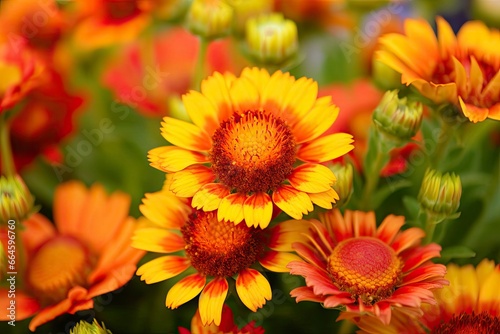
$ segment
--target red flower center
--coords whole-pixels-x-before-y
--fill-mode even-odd
[[[137,0],[106,0],[104,4],[107,16],[111,21],[116,20],[120,21],[122,20],[126,20],[137,14],[139,11]]]
[[[367,304],[372,304],[377,302],[382,299],[390,297],[394,291],[401,277],[401,273],[402,263],[392,248],[378,239],[371,237],[358,237],[345,240],[339,243],[328,258],[328,262],[327,269],[333,279],[334,282],[341,290],[349,292],[356,301],[360,299]]]
[[[264,248],[261,230],[250,228],[243,224],[234,225],[234,223],[218,220],[216,212],[209,212],[197,211],[191,215],[189,220],[181,229],[186,244],[185,249],[193,267],[202,274],[217,277],[232,276],[241,270],[250,266],[256,262],[262,254]]]
[[[85,287],[87,284],[86,279],[91,270],[91,266],[89,254],[83,246],[77,241],[71,238],[65,237],[57,237],[43,245],[36,253],[30,262],[27,276],[28,282],[36,295],[41,299],[43,303],[51,304],[65,299],[69,290],[76,286],[80,286]]]
[[[213,138],[213,147],[211,151],[212,167],[219,181],[238,192],[245,193],[266,192],[279,186],[291,173],[295,160],[296,146],[295,139],[289,126],[281,119],[263,111],[248,111],[241,114],[235,114],[229,119],[221,123],[220,127],[215,132]]]
[[[454,316],[446,323],[442,323],[431,332],[434,334],[472,334],[495,333],[500,333],[500,319],[491,315],[486,312],[476,314],[473,312],[470,314],[463,312]]]

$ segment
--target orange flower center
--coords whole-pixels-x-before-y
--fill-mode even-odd
[[[337,245],[328,259],[327,269],[333,279],[334,283],[342,290],[351,293],[352,297],[357,300],[360,298],[365,304],[374,304],[380,300],[391,296],[400,280],[402,264],[392,248],[378,239],[371,237],[360,237],[342,241]]]
[[[480,107],[484,107],[488,108],[492,106],[494,101],[491,96],[481,96],[481,93],[492,79],[497,72],[494,67],[487,63],[476,57],[477,63],[482,73],[483,77],[482,86],[476,87],[469,93],[465,91],[458,91],[458,93],[466,102]],[[450,57],[441,61],[434,70],[432,77],[432,82],[439,84],[446,84],[456,82],[456,74],[453,59]],[[471,55],[467,52],[462,50],[461,53],[459,50],[459,55],[455,56],[462,65],[468,78],[471,78]]]
[[[446,323],[442,323],[431,332],[434,334],[472,334],[495,333],[500,333],[500,319],[491,315],[486,312],[476,314],[473,312],[470,314],[463,312],[454,316]]]
[[[43,245],[36,253],[30,262],[27,279],[35,294],[44,302],[49,304],[58,302],[65,299],[69,290],[73,287],[78,286],[86,286],[86,279],[91,269],[89,254],[83,246],[77,241],[71,238],[65,237],[58,237]]]
[[[211,151],[212,167],[220,182],[241,193],[267,192],[276,188],[288,177],[292,170],[295,161],[296,145],[294,137],[290,128],[283,120],[271,114],[260,111],[248,111],[241,114],[235,114],[228,120],[221,123],[220,127],[215,132],[213,138],[213,147]]]
[[[217,277],[228,276],[232,276],[241,270],[250,266],[258,260],[263,251],[263,243],[260,230],[250,228],[243,224],[236,225],[230,222],[222,221],[218,221],[216,212],[209,212],[197,211],[191,215],[189,220],[181,229],[186,244],[185,249],[193,267],[202,274]]]

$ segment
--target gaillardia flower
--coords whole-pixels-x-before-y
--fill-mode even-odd
[[[404,223],[404,217],[391,215],[386,217],[377,229],[374,212],[346,211],[344,217],[336,208],[319,215],[320,221],[312,220],[307,243],[294,243],[293,248],[305,261],[294,261],[288,265],[291,274],[304,276],[307,286],[294,289],[291,294],[298,301],[311,301],[318,302],[329,308],[341,308],[342,312],[339,319],[347,319],[365,314],[377,317],[385,324],[390,324],[391,308],[406,308],[417,314],[421,303],[435,303],[431,289],[439,288],[448,282],[444,278],[446,269],[443,265],[431,263],[430,259],[440,256],[440,246],[436,244],[420,245],[420,241],[424,236],[424,231],[419,228],[410,228],[404,231],[399,231]]]
[[[95,185],[88,189],[80,182],[72,181],[61,185],[55,190],[54,209],[55,226],[41,214],[35,214],[23,223],[24,229],[19,231],[24,249],[17,249],[16,264],[15,271],[19,274],[16,287],[16,319],[21,320],[35,315],[28,326],[32,332],[39,326],[65,313],[73,314],[78,311],[92,308],[94,304],[92,298],[117,289],[124,285],[134,274],[137,262],[145,253],[130,246],[130,239],[136,226],[134,218],[128,216],[130,199],[128,195],[117,192],[107,197],[103,186]],[[3,287],[0,291],[0,307],[5,310],[10,304],[7,291]],[[0,321],[9,321],[7,312],[1,312]],[[6,243],[7,234],[0,230],[0,240]]]
[[[169,176],[161,192],[146,194],[140,209],[145,216],[133,237],[133,247],[148,251],[169,254],[155,259],[143,265],[136,272],[148,285],[177,276],[189,268],[192,273],[178,281],[169,291],[166,298],[166,307],[174,309],[194,298],[201,293],[199,300],[199,312],[203,325],[220,325],[223,305],[229,289],[228,279],[234,276],[237,294],[243,303],[254,312],[271,299],[271,287],[266,278],[257,270],[252,268],[260,263],[266,269],[277,272],[288,272],[286,265],[291,261],[301,260],[297,255],[290,253],[292,242],[305,239],[300,234],[308,230],[306,221],[289,221],[283,222],[266,231],[241,224],[236,225],[230,222],[218,220],[216,211],[206,212],[191,208],[184,199],[175,196],[169,189],[171,181]],[[182,254],[170,255],[170,254],[184,250]]]
[[[321,136],[334,122],[338,114],[338,108],[331,103],[331,97],[317,98],[318,84],[310,79],[302,78],[297,80],[288,73],[276,72],[271,76],[265,69],[245,68],[238,79],[230,74],[223,75],[217,72],[202,82],[201,92],[193,91],[183,96],[183,101],[189,116],[194,124],[166,117],[162,125],[162,136],[173,145],[156,148],[150,151],[148,156],[152,166],[173,175],[171,189],[177,196],[192,198],[192,207],[208,212],[218,209],[218,219],[239,223],[244,220],[248,226],[267,228],[273,213],[273,204],[295,219],[301,219],[303,215],[313,210],[313,203],[329,209],[339,197],[332,188],[335,178],[334,174],[320,163],[336,158],[352,150],[352,136],[344,133]],[[297,159],[305,163],[297,165]]]
[[[500,283],[500,266],[489,260],[485,259],[475,268],[471,265],[460,267],[454,264],[448,264],[445,278],[449,280],[450,285],[441,289],[436,289],[434,293],[437,303],[436,305],[423,305],[424,316],[419,319],[413,319],[403,314],[398,314],[391,322],[389,326],[383,326],[377,319],[364,317],[359,319],[356,323],[362,331],[361,333],[379,334],[418,333],[437,333],[441,334],[464,333],[500,333],[500,296],[497,291]]]
[[[265,332],[263,328],[259,326],[255,327],[254,321],[252,321],[241,328],[241,329],[234,323],[232,310],[227,305],[223,305],[222,316],[221,322],[219,326],[212,324],[208,326],[204,326],[201,319],[199,311],[194,315],[191,322],[191,326],[190,330],[180,327],[179,328],[179,334],[262,334]]]
[[[377,52],[377,58],[397,71],[402,74],[402,83],[416,87],[422,95],[439,104],[444,103],[451,103],[459,107],[465,116],[474,123],[490,118],[500,120],[500,53],[498,49],[490,46],[500,44],[500,34],[498,30],[491,30],[483,23],[479,21],[473,21],[465,23],[456,36],[448,23],[443,18],[437,17],[438,34],[437,39],[430,24],[424,20],[406,19],[405,24],[405,35],[397,34],[389,34],[381,37],[380,42],[383,48]]]

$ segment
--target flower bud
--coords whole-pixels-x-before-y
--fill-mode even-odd
[[[421,103],[414,101],[408,101],[406,97],[402,98],[399,98],[397,89],[392,91],[387,91],[373,113],[373,121],[377,130],[384,135],[394,141],[399,145],[402,145],[412,138],[418,131],[422,122],[423,110]]]
[[[207,39],[212,39],[225,36],[229,34],[233,19],[233,9],[228,4],[221,0],[194,0],[188,12],[187,22],[189,30],[194,34]]]
[[[98,323],[96,319],[95,318],[92,324],[91,324],[83,320],[82,320],[78,323],[71,329],[70,334],[111,334],[111,331],[106,329],[106,328],[103,322],[102,326]]]
[[[425,174],[418,197],[421,207],[430,214],[436,216],[439,221],[448,218],[453,218],[453,215],[457,210],[459,206],[462,190],[461,182],[459,177],[453,173],[449,173],[443,174],[435,170],[428,169]]]
[[[335,204],[335,207],[339,208],[346,205],[348,203],[353,192],[353,165],[348,163],[346,164],[335,163],[329,167],[334,174],[336,178],[336,182],[334,183],[333,188],[336,191],[340,198]]]
[[[29,190],[19,175],[13,176],[0,176],[0,215],[2,224],[7,223],[8,220],[13,220],[20,222],[29,217],[33,212],[34,199]]]
[[[255,58],[259,62],[265,64],[279,64],[289,59],[297,53],[298,49],[298,36],[296,24],[292,21],[284,18],[281,13],[274,13],[272,14],[264,14],[247,21],[246,30],[246,38],[249,52],[251,57]]]
[[[270,0],[227,0],[227,3],[232,7],[234,11],[233,28],[233,32],[239,36],[244,35],[245,31],[246,22],[251,18],[262,14],[271,12],[274,3]]]

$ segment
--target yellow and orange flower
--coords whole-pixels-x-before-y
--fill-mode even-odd
[[[440,333],[444,334],[459,333],[500,333],[500,296],[497,291],[500,283],[500,265],[495,265],[493,261],[485,259],[475,269],[471,264],[460,267],[454,264],[448,264],[446,277],[450,282],[450,286],[433,291],[438,305],[423,305],[424,316],[417,320],[409,318],[403,314],[398,314],[396,318],[391,320],[390,326],[383,326],[377,319],[369,318],[361,318],[356,323],[360,328],[362,333],[378,334],[419,333]]]
[[[29,51],[22,40],[15,44],[7,42],[0,44],[0,77],[2,78],[0,82],[0,114],[13,106],[19,101],[33,88],[40,84],[38,79],[40,74],[43,70],[43,67],[36,57]]]
[[[190,268],[194,272],[178,281],[169,291],[166,298],[166,307],[175,309],[194,298],[201,293],[199,300],[199,312],[203,325],[220,325],[223,305],[228,292],[228,278],[235,277],[236,291],[240,299],[250,310],[255,311],[271,299],[271,287],[266,278],[257,270],[250,267],[260,264],[268,270],[276,272],[288,272],[286,265],[291,261],[301,259],[291,252],[291,242],[303,240],[300,234],[308,229],[305,221],[287,221],[266,230],[249,227],[244,224],[236,225],[232,223],[218,220],[216,211],[208,212],[192,209],[186,200],[175,196],[169,189],[172,180],[169,176],[161,192],[146,194],[140,209],[145,216],[133,237],[133,247],[153,252],[168,254],[184,250],[182,255],[167,255],[159,257],[143,265],[137,270],[137,274],[148,284],[159,282],[179,275]]]
[[[422,95],[439,104],[444,103],[450,103],[459,107],[464,115],[471,121],[475,123],[489,118],[500,120],[500,48],[500,32],[494,29],[490,29],[483,23],[479,21],[473,21],[465,23],[456,36],[448,23],[443,18],[437,17],[438,34],[437,39],[430,24],[424,20],[409,19],[405,21],[405,35],[397,34],[389,34],[382,37],[380,41],[383,48],[376,53],[378,59],[402,74],[402,83],[416,87]]]
[[[238,327],[234,322],[232,310],[225,304],[222,311],[222,318],[219,327],[214,324],[204,327],[198,310],[191,320],[191,326],[190,330],[180,327],[179,328],[179,334],[262,334],[265,332],[263,328],[259,326],[255,327],[254,321],[249,323],[240,329]]]
[[[352,150],[352,136],[344,133],[321,136],[334,123],[339,111],[331,102],[331,97],[317,98],[318,86],[312,79],[302,78],[297,80],[288,73],[276,72],[271,76],[265,69],[245,68],[238,79],[231,74],[223,75],[217,72],[202,82],[201,92],[193,91],[183,96],[183,101],[188,114],[194,124],[167,117],[162,124],[162,137],[175,146],[162,146],[149,151],[149,160],[152,166],[173,175],[171,189],[177,196],[192,198],[192,207],[208,212],[218,209],[218,219],[239,223],[244,220],[248,226],[267,228],[273,214],[273,204],[295,219],[301,219],[303,215],[313,210],[313,203],[329,209],[339,197],[331,187],[336,178],[331,171],[320,163],[334,159]],[[296,166],[297,159],[305,163]]]
[[[28,326],[32,332],[39,326],[65,313],[72,313],[94,307],[92,298],[117,289],[124,285],[134,274],[137,263],[145,252],[130,247],[130,239],[136,227],[135,220],[128,216],[130,196],[117,192],[107,197],[103,186],[95,185],[88,189],[80,182],[72,181],[61,185],[56,189],[54,203],[54,214],[55,226],[41,214],[35,214],[23,223],[24,229],[18,226],[24,249],[18,249],[16,268],[18,275],[23,275],[23,286],[16,285],[16,319],[21,320],[35,315]],[[8,292],[3,290],[0,295],[0,306],[5,310],[9,305]],[[7,231],[3,230],[1,234],[1,241],[6,247]],[[1,321],[10,320],[6,312],[2,312]],[[24,266],[19,262],[25,257]]]
[[[318,302],[329,308],[339,308],[343,310],[339,319],[348,319],[365,315],[377,317],[385,324],[389,324],[393,308],[403,308],[406,312],[418,314],[421,303],[436,303],[431,290],[441,287],[448,282],[444,279],[446,269],[444,265],[434,264],[429,260],[439,256],[441,247],[437,244],[419,245],[425,234],[420,228],[410,228],[404,231],[399,230],[404,224],[404,216],[388,215],[377,229],[374,212],[346,211],[343,217],[338,209],[319,214],[320,221],[312,220],[307,243],[294,243],[293,248],[306,261],[294,261],[288,265],[291,274],[304,276],[307,286],[294,289],[291,294],[298,301],[311,301]]]

